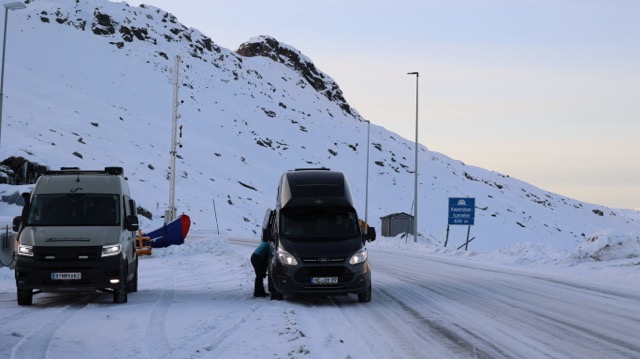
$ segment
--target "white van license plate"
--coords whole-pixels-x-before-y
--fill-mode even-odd
[[[66,271],[65,273],[61,272],[55,272],[51,273],[51,279],[54,280],[77,280],[81,279],[81,273],[77,272],[67,273]]]
[[[315,285],[328,285],[337,284],[338,282],[338,277],[312,277],[311,279],[311,283]]]

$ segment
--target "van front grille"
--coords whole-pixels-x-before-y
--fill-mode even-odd
[[[302,258],[302,261],[306,263],[340,263],[345,261],[345,257],[304,257],[306,258]]]
[[[36,261],[43,262],[77,261],[94,261],[100,258],[102,250],[102,246],[76,247],[45,247],[39,246],[34,248],[34,256]]]

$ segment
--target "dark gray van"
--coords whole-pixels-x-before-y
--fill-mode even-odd
[[[263,239],[271,243],[271,248],[268,269],[268,280],[271,299],[282,299],[284,294],[302,294],[335,295],[353,293],[357,295],[360,302],[369,302],[371,298],[371,274],[365,242],[375,240],[375,229],[360,221],[354,207],[349,185],[343,173],[324,169],[299,169],[284,173],[279,183],[276,206],[274,210],[267,211],[263,225]]]

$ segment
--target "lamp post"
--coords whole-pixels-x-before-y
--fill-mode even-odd
[[[413,224],[414,238],[414,242],[417,242],[418,228],[418,170],[418,86],[419,72],[411,72],[407,75],[416,75],[416,105],[415,138],[415,162],[414,185],[414,213]]]
[[[2,57],[1,64],[2,62],[2,67],[0,71],[0,142],[1,140],[1,131],[3,102],[4,96],[3,90],[4,80],[5,61],[6,45],[7,30],[8,10],[14,10],[25,9],[26,5],[22,2],[10,2],[3,5],[5,9],[3,42]]]

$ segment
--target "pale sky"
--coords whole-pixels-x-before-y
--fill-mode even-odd
[[[338,83],[349,103],[366,119],[411,140],[415,140],[415,77],[406,73],[419,71],[419,142],[428,148],[466,163],[512,176],[544,189],[586,202],[621,208],[640,208],[640,0],[405,0],[383,1],[362,0],[284,1],[149,0],[143,3],[161,8],[173,14],[186,26],[198,29],[221,46],[235,51],[241,43],[257,35],[269,35],[298,49]],[[420,168],[420,174],[428,174],[429,168]],[[134,7],[142,2],[128,2]]]

